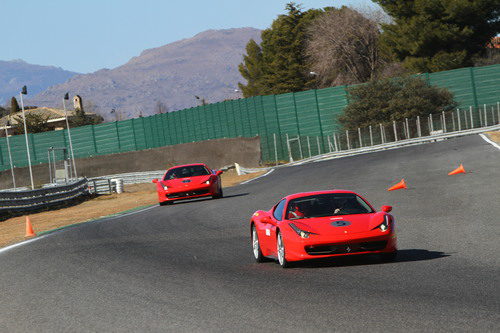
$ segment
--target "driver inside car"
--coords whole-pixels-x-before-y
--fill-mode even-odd
[[[305,217],[305,207],[299,203],[293,203],[289,208],[287,216],[287,219],[300,219]]]

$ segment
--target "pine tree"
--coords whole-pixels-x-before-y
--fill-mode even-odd
[[[471,65],[473,56],[483,53],[487,44],[500,30],[500,0],[375,0],[395,21],[391,24],[383,25],[382,46],[393,54],[396,59],[403,61],[406,67],[415,72],[423,72],[447,70]]]
[[[241,75],[247,80],[247,84],[238,84],[243,92],[245,97],[268,94],[275,94],[300,91],[309,88],[312,78],[309,74],[305,53],[306,32],[308,27],[314,18],[328,9],[313,9],[303,12],[298,4],[291,2],[286,5],[287,14],[278,16],[273,22],[270,28],[262,31],[262,42],[260,46],[252,40],[247,45],[247,54],[244,58],[244,62],[239,67]]]
[[[21,110],[19,106],[16,98],[14,97],[12,97],[11,100],[11,106],[10,111],[11,115],[13,115]]]

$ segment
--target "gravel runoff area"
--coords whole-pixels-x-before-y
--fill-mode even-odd
[[[157,197],[155,184],[149,183],[143,184],[125,185],[123,194],[102,195],[70,207],[31,214],[29,214],[35,233],[44,233],[48,231],[71,225],[88,221],[123,212],[157,204]],[[27,239],[25,236],[25,226],[26,216],[19,216],[0,222],[0,247],[15,243]],[[224,188],[236,185],[244,181],[260,176],[263,172],[249,174],[238,176],[234,170],[230,170],[222,174],[222,182]]]

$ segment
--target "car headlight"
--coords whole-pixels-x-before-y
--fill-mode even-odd
[[[204,184],[208,184],[206,185],[210,184],[210,180],[206,180],[208,181],[204,182]]]
[[[311,232],[305,231],[299,228],[294,224],[293,223],[289,223],[290,227],[302,238],[310,238],[308,237],[312,234],[317,234]]]
[[[166,191],[168,188],[168,186],[162,183],[163,184],[161,184],[163,189]]]
[[[385,215],[384,217],[384,221],[376,228],[379,228],[383,232],[388,230],[389,228],[390,223],[390,219],[389,215]]]

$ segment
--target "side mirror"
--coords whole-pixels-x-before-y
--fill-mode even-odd
[[[216,176],[220,176],[223,172],[222,170],[218,170],[216,173]]]
[[[158,183],[158,179],[156,178],[152,180],[152,183]]]
[[[381,207],[381,211],[388,213],[392,211],[392,206],[385,205]]]

